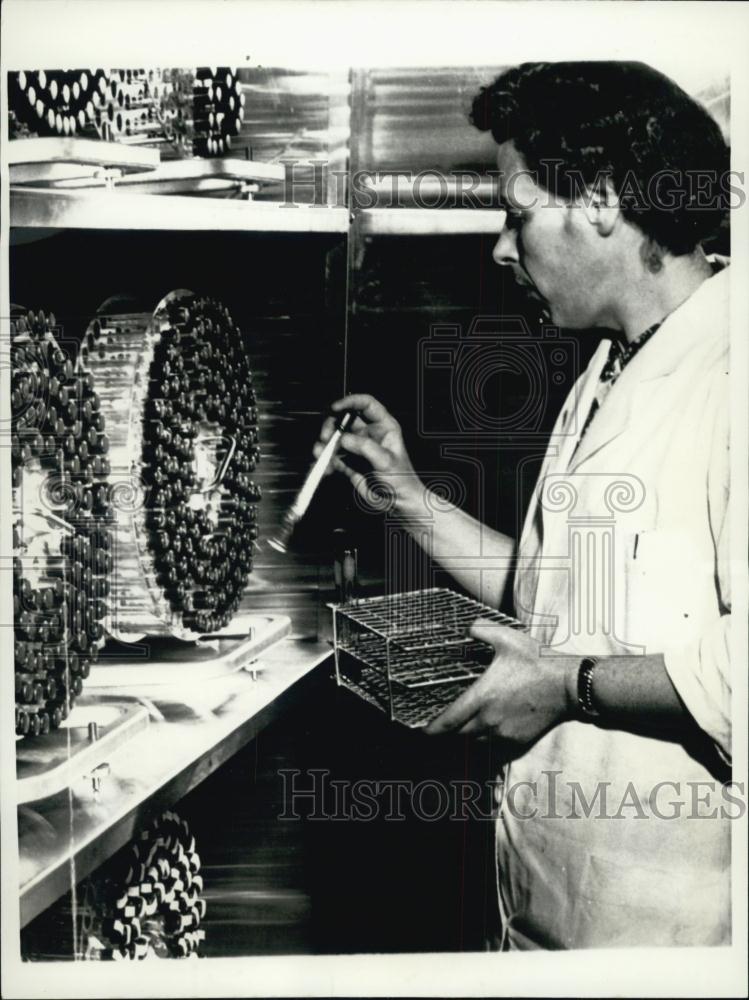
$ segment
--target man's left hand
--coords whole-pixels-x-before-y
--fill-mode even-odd
[[[470,635],[491,645],[495,651],[495,657],[483,675],[424,730],[429,735],[453,732],[464,734],[491,734],[522,750],[537,740],[547,731],[571,715],[566,678],[566,657],[540,656],[540,644],[526,633],[480,619],[470,630]]]

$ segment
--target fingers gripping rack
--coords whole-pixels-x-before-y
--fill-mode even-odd
[[[337,682],[388,714],[391,719],[412,728],[425,726],[462,693],[470,683],[482,674],[493,658],[493,647],[468,635],[471,625],[479,619],[521,630],[527,629],[523,623],[477,601],[443,587],[371,598],[359,599],[343,604],[332,604],[336,673]]]

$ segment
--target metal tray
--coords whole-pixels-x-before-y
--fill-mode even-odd
[[[252,614],[238,616],[222,631],[193,643],[162,639],[145,640],[128,647],[131,656],[123,658],[121,646],[114,655],[105,645],[86,683],[86,690],[105,689],[131,690],[184,684],[188,682],[192,685],[231,674],[250,666],[259,654],[288,635],[291,629],[291,621],[287,616]]]
[[[106,758],[149,724],[148,710],[134,699],[95,699],[84,695],[79,698],[69,716],[59,728],[42,737],[17,741],[16,749],[17,803],[22,804],[43,799],[56,794],[86,775],[90,775],[93,784],[98,776],[108,767]]]

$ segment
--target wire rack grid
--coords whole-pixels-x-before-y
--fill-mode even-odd
[[[524,630],[523,623],[477,601],[443,587],[355,600],[341,605],[330,605],[333,611],[333,631],[337,682],[390,715],[390,719],[414,728],[425,725],[465,690],[467,685],[481,675],[494,657],[494,647],[468,635],[471,625],[479,619],[498,625]]]

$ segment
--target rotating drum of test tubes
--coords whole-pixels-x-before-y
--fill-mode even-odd
[[[236,70],[226,67],[164,71],[164,96],[160,107],[166,134],[174,146],[185,154],[210,157],[221,156],[229,151],[233,141],[240,133],[244,114],[245,96]]]
[[[108,631],[120,641],[134,642],[147,635],[190,640],[223,628],[238,609],[252,564],[257,535],[257,504],[261,493],[251,477],[259,458],[256,400],[250,367],[239,330],[220,302],[182,290],[168,294],[153,311],[134,310],[132,303],[118,298],[104,304],[84,335],[79,363],[92,373],[111,434],[110,455],[114,537]]]
[[[9,73],[9,105],[12,125],[11,136],[72,136],[98,138],[130,144],[170,144],[180,156],[222,156],[230,150],[232,139],[240,134],[244,112],[245,96],[235,68],[215,68],[181,69],[41,70]]]
[[[91,375],[82,364],[77,367],[56,336],[54,315],[11,308],[11,429],[15,693],[15,724],[17,736],[40,736],[55,728],[67,717],[104,639],[103,625],[111,561],[108,443],[106,427]]]
[[[8,97],[12,123],[15,128],[42,136],[96,135],[97,116],[105,106],[111,83],[108,73],[101,69],[70,70],[52,70],[21,71],[8,73]]]
[[[156,819],[94,874],[86,878],[22,932],[24,956],[33,960],[142,960],[148,958],[182,958],[198,956],[205,933],[201,926],[206,910],[200,856],[187,822],[171,810]]]

